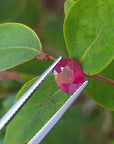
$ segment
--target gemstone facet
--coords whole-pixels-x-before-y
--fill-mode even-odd
[[[84,80],[84,74],[79,64],[75,60],[71,59],[67,58],[69,59],[63,59],[55,66],[54,70],[53,74],[54,73],[55,80],[59,88],[63,91],[67,93],[73,93],[83,84]]]

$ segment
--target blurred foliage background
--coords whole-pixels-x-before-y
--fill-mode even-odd
[[[38,35],[40,39],[43,46],[43,51],[55,57],[62,55],[64,57],[68,57],[63,35],[63,24],[65,15],[64,14],[64,4],[65,0],[7,0],[0,0],[0,23],[11,22],[18,22],[27,25],[35,31]],[[101,144],[114,144],[114,112],[109,111],[99,106],[93,101],[88,97],[86,93],[83,93],[73,105],[56,126],[44,140],[41,144]],[[34,59],[21,65],[13,68],[7,71],[7,74],[1,71],[0,76],[0,118],[6,112],[13,103],[17,93],[24,83],[31,79],[31,78],[41,74],[51,63],[47,61],[41,61]],[[0,144],[4,144],[4,139],[6,128],[4,128],[0,133]],[[8,74],[8,72],[13,72],[11,73]]]

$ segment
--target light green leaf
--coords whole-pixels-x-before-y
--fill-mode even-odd
[[[0,71],[2,71],[10,68],[25,62],[33,58],[39,53],[40,53],[41,49],[41,44],[39,39],[35,33],[31,29],[24,25],[16,23],[5,23],[0,25]]]
[[[64,6],[65,15],[67,15],[71,8],[75,2],[74,0],[66,0]]]
[[[96,80],[91,78],[87,78],[88,81],[89,79],[89,83],[86,89],[87,94],[99,104],[104,107],[110,110],[113,110],[114,112],[114,85],[112,85]],[[100,73],[98,74],[100,75],[108,78],[114,80],[114,61],[111,61],[113,62]]]
[[[63,104],[69,97],[69,95],[63,92],[59,89],[58,88],[52,75],[50,75],[50,76],[39,88],[34,94],[31,98],[20,111],[13,120],[12,120],[8,126],[5,139],[5,143],[3,144],[17,144],[27,142],[35,135],[37,131],[41,129],[41,128],[55,113]],[[37,79],[35,78],[24,85],[18,94],[17,97],[18,99],[28,88],[28,87]]]
[[[74,4],[66,17],[64,24],[64,35],[68,51],[70,56],[80,62],[85,73],[96,74],[100,72],[113,60],[114,56],[114,49],[113,47],[114,43],[113,38],[114,40],[114,21],[113,17],[114,13],[114,7],[113,9],[114,1],[112,0],[105,1],[103,0],[98,1],[96,0],[77,0]]]

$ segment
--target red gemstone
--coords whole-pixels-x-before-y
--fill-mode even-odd
[[[54,74],[55,80],[59,88],[63,91],[67,93],[73,93],[83,84],[84,80],[84,74],[80,66],[75,60],[71,59],[63,59],[55,66],[54,70]]]

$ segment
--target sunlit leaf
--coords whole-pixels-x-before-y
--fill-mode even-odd
[[[74,0],[66,0],[64,6],[65,15],[67,15],[71,8],[75,2]]]
[[[114,40],[114,21],[113,17],[114,13],[113,4],[114,6],[114,1],[112,0],[105,1],[103,0],[98,1],[94,0],[79,0],[74,3],[67,16],[66,17],[64,24],[64,35],[66,43],[67,48],[70,56],[80,62],[85,73],[95,74],[100,72],[101,71],[113,60],[114,56],[114,49],[113,47],[114,43],[113,38]]]

